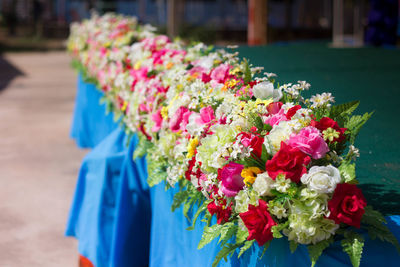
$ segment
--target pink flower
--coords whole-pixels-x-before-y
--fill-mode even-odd
[[[155,123],[151,130],[153,131],[151,132],[158,132],[161,128],[162,123],[163,119],[161,115],[161,107],[158,111],[152,114],[152,118]]]
[[[230,66],[227,64],[222,64],[212,70],[211,75],[211,79],[212,79],[220,83],[224,83],[229,74],[229,70]]]
[[[279,112],[272,115],[265,120],[265,124],[268,124],[272,126],[278,125],[281,121],[286,121],[289,119],[286,116],[285,112],[284,114],[284,109],[280,109]]]
[[[189,111],[186,107],[182,106],[175,112],[175,113],[173,117],[171,119],[169,123],[169,128],[170,126],[171,131],[176,132],[185,130],[185,128],[188,122],[191,111]]]
[[[208,123],[214,120],[215,118],[214,111],[212,107],[210,106],[206,107],[205,107],[200,110],[200,116],[196,119],[196,123],[200,125],[203,125]]]
[[[299,149],[303,152],[310,155],[315,159],[319,159],[325,156],[325,155],[329,150],[328,146],[321,135],[319,130],[314,127],[310,126],[305,128],[304,128],[297,134],[292,135],[288,141],[287,140],[288,145]]]
[[[241,173],[244,168],[244,166],[240,164],[232,162],[230,162],[230,163],[226,165],[221,169],[218,170],[218,175],[222,182],[222,187],[221,189],[224,194],[228,197],[232,197],[236,196],[239,191],[244,188],[243,176],[242,178]]]

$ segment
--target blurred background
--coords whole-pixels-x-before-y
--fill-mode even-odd
[[[2,46],[15,49],[32,48],[40,49],[51,48],[56,48],[63,44],[56,41],[68,37],[69,22],[79,21],[90,16],[90,12],[94,10],[101,14],[108,11],[137,16],[141,22],[157,26],[161,31],[171,35],[204,42],[221,44],[230,43],[239,43],[262,44],[298,40],[331,40],[335,46],[361,46],[365,44],[380,45],[396,45],[400,37],[399,24],[399,0],[394,0],[0,0],[0,42]]]

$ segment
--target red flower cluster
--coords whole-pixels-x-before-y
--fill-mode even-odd
[[[271,230],[272,227],[277,224],[273,219],[268,211],[268,205],[265,201],[260,199],[258,206],[249,205],[249,211],[239,214],[239,215],[247,228],[249,233],[247,240],[251,240],[255,239],[260,246],[264,245],[268,241],[273,239],[273,236]]]
[[[361,190],[355,185],[344,183],[342,184],[338,184],[336,188],[332,198],[328,203],[328,207],[330,211],[329,219],[334,220],[336,224],[344,223],[355,227],[360,228],[361,219],[365,211],[366,201],[363,195]]]
[[[267,161],[266,165],[266,169],[270,178],[274,179],[280,174],[285,174],[286,178],[291,180],[296,183],[300,182],[300,179],[303,174],[307,172],[306,165],[308,165],[311,160],[309,156],[302,152],[297,148],[292,147],[281,141],[281,148],[274,156],[271,160]]]
[[[321,133],[325,130],[329,128],[332,128],[340,134],[338,138],[333,139],[332,143],[333,142],[341,142],[345,140],[345,136],[344,134],[347,129],[348,128],[340,128],[337,122],[328,117],[323,117],[319,122],[314,120],[311,121],[310,125],[320,130]]]
[[[226,200],[224,199],[220,201],[219,200],[218,206],[215,202],[217,201],[215,200],[207,205],[207,208],[210,214],[212,215],[216,214],[218,224],[222,224],[229,221],[229,218],[231,214],[232,210],[233,209],[229,206],[228,208],[226,205]]]

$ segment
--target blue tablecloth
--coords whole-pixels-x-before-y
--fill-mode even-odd
[[[135,266],[140,267],[148,265],[150,226],[150,200],[147,182],[140,179],[147,176],[145,165],[141,159],[136,162],[132,161],[132,155],[138,141],[135,135],[127,148],[127,138],[124,132],[117,128],[84,158],[79,175],[74,198],[67,226],[66,235],[76,237],[79,242],[78,249],[80,254],[88,258],[96,267],[109,266]]]
[[[202,234],[203,222],[197,221],[195,230],[191,231],[185,229],[191,225],[184,216],[181,208],[172,213],[171,208],[173,195],[178,189],[164,190],[166,184],[161,184],[149,189],[146,182],[147,176],[146,162],[143,158],[132,162],[132,155],[137,143],[137,137],[133,138],[129,146],[126,146],[126,136],[121,130],[117,129],[91,151],[85,158],[80,172],[76,191],[67,228],[66,234],[77,237],[79,241],[79,252],[91,260],[96,267],[107,266],[211,266],[215,256],[219,249],[216,240],[200,250],[196,249]],[[284,238],[273,241],[263,258],[259,260],[260,249],[256,245],[247,252],[238,260],[236,254],[226,262],[222,261],[220,266],[310,266],[310,261],[305,246],[300,246],[294,254],[290,253],[287,242]],[[400,256],[391,245],[377,240],[373,241],[367,239],[363,255],[361,266],[376,266],[381,263],[390,266],[397,266],[400,261]],[[343,253],[339,243],[335,243],[333,247],[328,248],[320,259],[317,266],[351,266],[348,256]],[[388,220],[389,226],[398,239],[400,239],[400,216],[390,216]],[[151,224],[151,237],[149,233]]]
[[[82,148],[93,148],[98,144],[109,134],[116,128],[118,127],[118,123],[114,122],[113,116],[111,113],[106,116],[106,109],[104,104],[100,104],[100,100],[104,94],[99,90],[97,90],[94,84],[84,82],[81,74],[79,72],[77,83],[77,92],[70,134],[71,138],[75,139],[78,146]]]

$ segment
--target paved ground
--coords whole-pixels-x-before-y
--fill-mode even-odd
[[[78,258],[76,240],[64,237],[64,229],[80,163],[86,151],[78,149],[69,137],[69,129],[74,103],[76,77],[69,65],[69,58],[64,52],[51,52],[47,53],[29,53],[7,54],[0,57],[0,250],[0,267],[29,266],[77,266]]]

